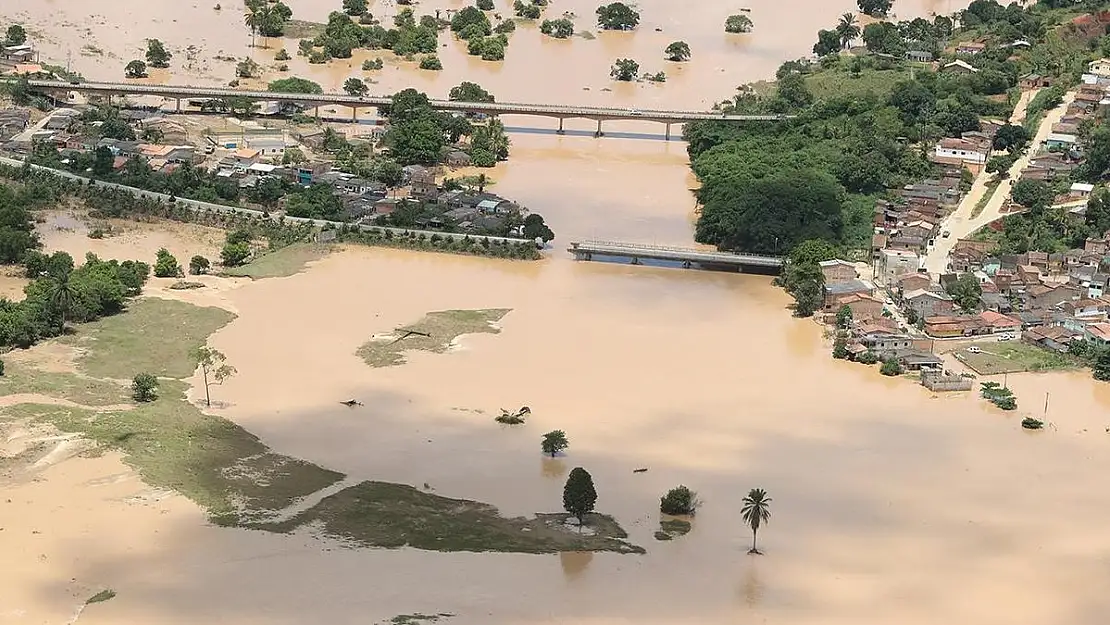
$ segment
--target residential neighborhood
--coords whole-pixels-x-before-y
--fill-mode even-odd
[[[1073,341],[1087,341],[1094,345],[1110,345],[1110,231],[1086,239],[1081,247],[1059,252],[1003,253],[998,237],[1003,216],[1027,210],[1007,195],[1014,180],[1026,179],[1047,182],[1056,194],[1050,204],[1081,223],[1098,181],[1074,181],[1074,173],[1084,160],[1084,139],[1094,118],[1110,108],[1110,58],[1091,62],[1081,81],[1055,113],[1058,120],[1044,118],[1043,140],[1028,146],[1025,162],[1018,158],[1006,184],[1007,197],[971,196],[972,187],[1000,177],[984,170],[993,153],[992,142],[1002,124],[984,119],[981,130],[938,141],[929,156],[943,174],[896,190],[875,204],[870,266],[838,258],[820,263],[825,282],[824,321],[831,324],[851,320],[840,329],[850,359],[895,359],[904,371],[930,370],[939,374],[947,367],[943,355],[961,350],[979,353],[988,348],[967,347],[979,342],[1019,342],[1065,355]],[[984,220],[976,210],[993,219],[955,239],[949,229]],[[1028,90],[1042,90],[1049,82],[1031,74],[1020,83]],[[961,42],[960,53],[977,54],[976,45]],[[963,62],[953,70],[976,71]],[[991,204],[1000,204],[996,214],[988,213]],[[943,271],[930,271],[927,266],[947,268]]]

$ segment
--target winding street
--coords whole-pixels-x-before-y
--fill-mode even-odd
[[[1008,176],[1001,181],[981,213],[973,218],[972,214],[976,206],[988,189],[987,184],[994,176],[983,170],[976,178],[971,189],[958,206],[940,225],[941,230],[950,232],[949,237],[938,237],[932,249],[927,252],[923,265],[929,273],[944,273],[947,269],[949,256],[959,239],[964,238],[1002,216],[1001,209],[1010,195],[1013,184],[1017,182],[1033,156],[1051,132],[1051,127],[1060,121],[1075,96],[1075,92],[1067,92],[1064,97],[1062,104],[1046,112],[1026,152],[1019,157],[1008,171]],[[1030,91],[1023,94],[1010,119],[1011,123],[1016,124],[1024,120],[1027,105],[1036,92]]]

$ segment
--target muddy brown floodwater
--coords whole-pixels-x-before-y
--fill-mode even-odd
[[[211,339],[240,371],[220,389],[223,415],[245,426],[273,448],[361,478],[429,485],[439,494],[489,501],[511,515],[558,509],[563,478],[574,465],[588,467],[599,486],[599,509],[614,515],[648,554],[507,555],[352,549],[315,539],[213,527],[183,498],[149,491],[115,454],[66,461],[3,493],[0,521],[0,623],[71,623],[78,602],[105,587],[118,596],[83,611],[79,624],[373,624],[400,614],[456,613],[447,623],[637,625],[764,623],[795,625],[976,623],[982,625],[1103,625],[1109,612],[1110,496],[1103,485],[1110,468],[1110,386],[1093,383],[1086,372],[1008,376],[1026,414],[1037,414],[1046,391],[1052,394],[1048,429],[1034,434],[970,394],[935,396],[908,380],[880,378],[875,370],[833,360],[816,324],[789,317],[787,297],[764,277],[574,262],[558,251],[537,264],[356,248],[331,255],[293,277],[229,283],[187,297],[232,308],[240,317]],[[756,33],[729,38],[719,28],[733,4],[644,1],[641,31],[568,42],[541,41],[530,28],[517,32],[503,68],[466,59],[447,41],[443,74],[431,76],[389,65],[378,88],[416,85],[440,95],[461,79],[477,80],[503,99],[699,107],[809,49],[815,32],[848,7],[846,2],[750,2]],[[681,143],[515,134],[513,159],[496,170],[497,190],[545,214],[564,243],[580,236],[689,245],[693,206]],[[7,0],[0,16],[24,15],[50,38],[47,55],[74,47],[74,64],[92,78],[113,78],[148,36],[242,57],[248,50],[239,6],[213,12],[211,3]],[[415,354],[401,367],[370,369],[354,354],[360,343],[436,309],[510,308],[499,334],[467,335],[448,354]],[[211,235],[182,228],[158,236],[139,233],[92,242],[79,231],[45,231],[47,247],[109,256],[148,255],[162,245],[182,254],[211,252]],[[664,86],[630,85],[606,93],[605,67],[616,55],[650,59],[672,38],[690,41],[696,59]],[[654,541],[659,495],[678,483],[697,489],[705,503],[688,535],[669,542]],[[764,557],[747,556],[750,536],[740,521],[741,498],[758,485],[773,497],[771,522],[760,534]],[[566,457],[550,460],[539,454],[539,434],[558,427],[572,441]],[[532,407],[529,424],[508,430],[492,422],[499,408]],[[321,18],[334,7],[326,2],[290,2],[299,17]],[[309,76],[335,87],[348,73],[315,67]],[[120,57],[110,62],[78,55],[85,43]],[[549,7],[588,16],[594,7],[576,0]],[[913,10],[943,11],[960,7],[932,1]],[[352,411],[335,403],[350,396],[366,404]],[[173,81],[204,79],[175,67]],[[457,3],[419,5],[420,12]]]

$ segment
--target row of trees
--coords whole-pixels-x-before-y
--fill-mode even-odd
[[[287,5],[280,1],[270,0],[246,0],[247,12],[244,17],[244,23],[251,30],[252,38],[252,48],[255,44],[254,39],[256,34],[266,37],[283,37],[286,23],[292,18],[293,12]]]

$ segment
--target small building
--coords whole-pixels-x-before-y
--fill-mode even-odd
[[[260,162],[261,157],[261,153],[258,149],[244,148],[240,148],[231,153],[230,157],[234,160],[235,163],[244,169]]]
[[[956,60],[945,64],[941,67],[941,71],[951,73],[964,74],[977,73],[979,70],[965,61],[960,60]]]
[[[987,161],[987,153],[981,150],[978,144],[961,138],[945,138],[939,141],[934,150],[935,156],[939,159],[947,159],[951,161],[959,161],[981,165]]]
[[[1094,184],[1076,182],[1070,186],[1069,192],[1071,195],[1079,197],[1087,197],[1094,191]]]
[[[246,142],[247,148],[258,151],[260,156],[264,158],[279,158],[284,155],[286,147],[285,139],[281,137],[258,136],[260,137],[247,137]]]
[[[881,331],[872,331],[861,334],[858,338],[859,342],[872,352],[881,358],[885,358],[896,355],[898,351],[911,349],[913,345],[913,338],[907,335],[895,332]]]
[[[857,321],[873,319],[882,315],[884,305],[882,301],[870,295],[863,293],[852,293],[836,298],[830,308],[831,312],[839,312],[840,309],[846,306],[851,310],[853,320]]]
[[[859,276],[854,264],[840,259],[834,259],[832,260],[822,261],[818,263],[824,276],[825,283],[830,283],[857,279]]]
[[[1096,76],[1105,77],[1110,77],[1110,59],[1106,58],[1101,58],[1096,60],[1095,60],[1088,63],[1088,73]]]
[[[916,314],[918,319],[924,319],[930,317],[948,315],[953,312],[955,305],[954,300],[945,293],[938,293],[920,289],[906,293],[903,297],[904,303],[907,310],[913,310]]]
[[[933,52],[925,50],[907,50],[905,57],[908,60],[924,63],[928,63],[933,61],[935,57]]]
[[[1100,323],[1088,324],[1084,329],[1084,338],[1097,344],[1102,345],[1106,345],[1110,344],[1110,323]]]
[[[33,59],[35,54],[31,44],[25,43],[20,45],[5,46],[3,49],[3,59],[17,63],[25,63]]]
[[[1022,324],[1020,320],[992,311],[984,311],[978,315],[983,328],[994,334],[1005,333],[1011,333],[1016,334],[1021,332]]]
[[[903,275],[899,277],[896,283],[900,292],[904,295],[919,290],[929,290],[932,285],[932,276],[926,273],[915,272]]]
[[[448,152],[445,158],[445,161],[448,166],[453,168],[466,167],[471,165],[471,156],[462,150],[453,150]]]
[[[824,305],[826,309],[831,309],[839,297],[851,294],[864,294],[869,296],[873,294],[874,288],[870,283],[862,280],[857,279],[829,284],[824,286],[825,296]]]
[[[961,42],[957,44],[956,53],[959,54],[975,55],[983,52],[986,48],[986,44],[978,42]]]
[[[438,190],[435,180],[435,173],[432,169],[418,165],[411,165],[403,168],[404,172],[411,187],[411,196],[421,199],[434,197]]]
[[[1056,148],[1069,149],[1075,146],[1078,140],[1077,136],[1071,134],[1059,133],[1050,133],[1045,141],[1045,145],[1050,149]]]
[[[898,350],[893,357],[899,362],[906,371],[938,370],[943,369],[944,360],[932,353],[913,349]]]
[[[879,264],[879,272],[885,279],[888,284],[907,273],[916,273],[920,266],[920,259],[915,252],[903,250],[884,249],[880,251]]]

